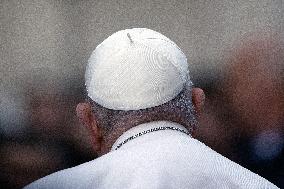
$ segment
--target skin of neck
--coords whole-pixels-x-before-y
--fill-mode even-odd
[[[109,133],[102,136],[101,143],[101,147],[98,153],[98,155],[103,155],[111,151],[111,149],[113,145],[120,136],[128,130],[132,128],[141,124],[156,121],[169,121],[178,123],[184,126],[188,129],[190,128],[190,125],[186,124],[181,118],[182,117],[174,116],[170,116],[167,118],[160,118],[156,116],[150,115],[139,116],[139,115],[134,116],[132,115],[128,115],[130,116],[125,116],[120,119],[112,126],[114,130],[109,131]]]

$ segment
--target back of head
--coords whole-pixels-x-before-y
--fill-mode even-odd
[[[143,28],[136,28],[118,31],[102,42],[94,51],[90,57],[85,76],[86,80],[86,85],[89,97],[102,106],[114,110],[136,110],[148,108],[160,105],[171,100],[179,94],[183,88],[185,84],[189,79],[187,60],[185,56],[175,43],[161,34],[152,30]]]
[[[126,124],[130,127],[146,122],[158,120],[165,120],[179,122],[185,125],[189,125],[193,126],[195,122],[193,107],[191,103],[191,88],[192,84],[190,80],[188,66],[186,57],[177,45],[172,41],[163,35],[150,29],[142,28],[135,28],[118,31],[103,41],[93,52],[89,60],[85,76],[88,96],[92,103],[94,112],[99,121],[100,125],[108,130],[112,129],[114,125],[125,128]]]

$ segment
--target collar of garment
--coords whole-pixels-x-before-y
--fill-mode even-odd
[[[183,126],[179,124],[174,122],[164,121],[153,121],[155,122],[150,122],[142,124],[139,125],[128,130],[121,135],[116,141],[113,145],[111,151],[113,151],[120,147],[119,145],[131,137],[132,137],[140,133],[143,133],[144,131],[148,131],[152,129],[156,129],[162,127],[172,127],[178,129],[176,130],[171,130],[175,132],[180,132],[189,133],[187,129]],[[159,130],[157,131],[153,131],[156,132],[161,131],[163,130]],[[135,140],[135,139],[136,138],[132,139]],[[129,142],[131,141],[130,139]],[[149,133],[151,133],[150,131]]]

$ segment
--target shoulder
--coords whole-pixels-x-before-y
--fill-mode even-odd
[[[95,180],[94,178],[96,177],[101,170],[100,166],[101,168],[100,162],[105,160],[104,159],[103,157],[96,159],[74,167],[66,169],[53,173],[33,182],[25,187],[23,188],[26,189],[48,189],[59,188],[63,189],[68,188],[68,189],[79,188],[86,188],[82,186],[88,185],[87,184],[91,181],[89,180]]]
[[[256,174],[244,167],[218,153],[207,146],[203,143],[195,139],[191,138],[189,142],[188,141],[189,146],[184,151],[185,154],[190,154],[188,157],[190,163],[184,162],[187,166],[194,165],[195,173],[199,173],[199,175],[203,175],[206,177],[221,183],[227,184],[231,186],[236,186],[236,188],[279,188],[264,178]]]
[[[148,174],[152,177],[158,176],[157,178],[165,177],[170,177],[176,180],[182,179],[184,184],[191,184],[195,186],[201,186],[195,188],[203,188],[204,183],[210,183],[218,188],[222,186],[226,186],[238,188],[277,188],[277,187],[262,177],[256,174],[236,163],[218,153],[207,146],[203,143],[195,139],[185,136],[181,136],[177,137],[171,137],[171,140],[164,138],[140,147],[134,148],[130,150],[133,154],[131,158],[132,165],[131,168],[135,168],[137,173],[141,172],[146,178]],[[153,175],[150,171],[155,172],[160,174]]]

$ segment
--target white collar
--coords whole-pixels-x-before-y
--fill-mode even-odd
[[[152,129],[156,129],[162,127],[171,127],[175,128],[180,131],[185,133],[189,133],[187,129],[183,126],[177,123],[168,121],[154,121],[152,122],[144,123],[130,129],[123,133],[116,141],[113,145],[111,151],[115,150],[121,144],[127,140],[131,137],[136,135],[145,131],[148,131]]]

